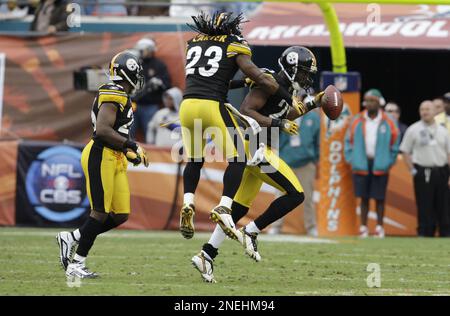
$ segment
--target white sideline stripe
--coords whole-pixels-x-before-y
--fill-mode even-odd
[[[304,243],[312,243],[335,244],[339,241],[334,240],[293,235],[268,235],[262,234],[257,239],[266,242],[281,242]],[[140,231],[130,232],[114,231],[105,233],[100,237],[113,238],[157,238],[172,238],[178,236],[180,233],[173,231],[169,232],[165,231],[160,231],[146,232]],[[4,231],[0,230],[0,236],[35,236],[54,237],[57,232],[49,232],[47,231],[43,232],[37,231],[33,232],[9,231]],[[205,232],[195,234],[194,238],[202,239],[206,239],[210,237],[211,233]],[[179,237],[180,241],[185,241],[180,235]]]
[[[132,172],[136,172],[159,173],[169,175],[177,175],[177,163],[151,163],[147,169],[142,165],[134,166],[130,163],[127,171]],[[224,171],[212,168],[203,167],[201,173],[201,180],[207,180],[219,183],[223,183],[223,177]],[[273,194],[275,189],[265,183],[264,182],[260,191],[271,193]],[[183,174],[184,169],[183,165],[181,172]]]
[[[258,236],[258,241],[271,242],[283,242],[304,243],[315,243],[330,244],[334,244],[338,243],[338,241],[329,239],[317,238],[309,237],[305,236],[289,235],[273,235],[263,234]]]
[[[415,263],[396,263],[380,261],[382,262],[379,262],[381,267],[387,266],[389,267],[408,266],[416,268],[435,267],[441,267],[445,270],[441,271],[425,271],[421,272],[422,274],[439,275],[446,275],[448,266],[447,264],[427,264],[423,263],[419,264]],[[346,260],[329,260],[321,259],[320,263],[322,264],[343,265],[341,264],[354,265],[367,265],[367,260],[356,261]],[[306,264],[307,266],[312,261],[295,259],[294,263]]]

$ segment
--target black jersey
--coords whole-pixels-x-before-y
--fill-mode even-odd
[[[202,98],[211,100],[222,101],[226,101],[229,86],[229,82],[234,76],[238,69],[235,58],[239,54],[245,54],[251,56],[251,50],[246,41],[241,37],[234,35],[222,35],[216,36],[198,35],[187,42],[186,54],[186,88],[184,94],[184,98]]]
[[[265,104],[258,112],[263,115],[266,116],[277,119],[285,119],[291,107],[282,97],[275,95],[271,95],[268,99]],[[279,85],[285,88],[288,92],[292,93],[293,89],[292,90],[292,85],[289,81],[282,78],[276,73],[269,69],[262,69],[266,75],[270,75],[276,80]]]
[[[261,114],[268,117],[276,119],[286,119],[288,114],[291,107],[282,97],[275,95],[271,95],[267,100],[263,107],[257,111]],[[263,68],[264,73],[273,77],[277,82],[281,86],[282,86],[292,94],[293,90],[291,82],[283,78],[272,70]],[[271,136],[273,136],[271,131],[267,131],[267,135],[259,135],[259,142],[265,143],[269,146],[279,146],[273,141]]]
[[[110,103],[117,107],[116,118],[113,129],[122,136],[129,138],[129,129],[133,121],[133,112],[130,99],[128,95],[125,91],[122,86],[112,83],[101,85],[94,100],[91,115],[93,130],[93,138],[95,142],[104,145],[113,149],[117,149],[112,146],[99,139],[96,135],[96,123],[99,110],[103,103]]]

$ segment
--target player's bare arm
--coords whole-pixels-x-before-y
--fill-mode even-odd
[[[114,130],[113,128],[116,118],[117,107],[111,103],[103,103],[100,108],[97,120],[96,129],[97,136],[107,143],[117,148],[122,148],[127,139]]]
[[[265,88],[269,94],[275,94],[279,88],[279,84],[275,80],[273,77],[267,75],[258,67],[252,61],[250,56],[243,54],[239,54],[241,55],[236,56],[236,62],[239,67],[245,75],[255,82],[259,86]]]
[[[270,127],[272,123],[272,118],[271,118],[260,113],[258,111],[263,108],[269,97],[268,93],[263,90],[264,89],[258,88],[254,88],[247,94],[241,105],[240,110],[242,114],[249,116],[256,120],[261,126],[266,127]]]

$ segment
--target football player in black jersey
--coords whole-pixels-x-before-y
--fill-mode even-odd
[[[232,209],[232,219],[236,223],[246,215],[252,203],[264,182],[282,191],[284,195],[274,200],[263,214],[239,230],[242,236],[242,241],[246,254],[256,261],[260,261],[261,257],[257,250],[257,243],[256,239],[259,232],[275,221],[284,216],[304,201],[303,189],[298,179],[292,170],[278,155],[271,147],[271,131],[274,127],[276,134],[280,130],[291,135],[297,135],[298,125],[293,121],[298,117],[319,106],[323,92],[319,93],[315,98],[304,104],[304,111],[300,113],[292,108],[280,97],[269,93],[260,86],[254,86],[243,101],[240,109],[241,113],[255,119],[261,126],[269,129],[267,139],[259,138],[258,142],[263,143],[255,153],[250,154],[250,149],[246,141],[247,155],[254,157],[246,168],[238,190],[233,200]],[[312,52],[305,47],[293,46],[285,50],[278,60],[281,70],[278,74],[265,68],[264,71],[271,76],[282,86],[292,93],[302,87],[306,92],[311,86],[315,75],[317,71],[316,60]],[[204,244],[201,252],[192,258],[192,263],[201,274],[203,279],[208,282],[214,282],[213,269],[213,260],[217,256],[219,247],[225,238],[225,235],[217,225],[208,243]],[[239,84],[234,81],[231,85],[236,87],[243,86],[245,82],[241,80]]]
[[[130,193],[126,171],[129,161],[135,165],[142,163],[147,167],[148,163],[145,151],[135,142],[129,138],[129,129],[133,121],[133,112],[130,99],[130,94],[140,89],[143,83],[142,68],[137,58],[127,51],[116,54],[112,59],[109,66],[109,75],[111,82],[100,87],[94,100],[91,115],[93,130],[93,136],[82,152],[81,161],[86,180],[87,193],[91,207],[90,216],[80,228],[72,232],[59,232],[56,237],[60,250],[60,261],[68,276],[75,276],[79,278],[95,278],[97,274],[88,270],[85,265],[86,258],[97,236],[120,225],[126,221],[130,212]],[[74,251],[78,244],[76,252],[73,258]]]
[[[230,81],[240,68],[245,75],[270,93],[286,100],[289,106],[299,110],[304,105],[292,99],[291,94],[272,77],[267,75],[251,61],[252,52],[248,44],[241,35],[240,24],[243,18],[242,14],[235,16],[231,13],[216,13],[210,17],[202,13],[197,17],[193,17],[194,23],[191,27],[199,34],[187,42],[186,55],[186,87],[183,100],[180,106],[180,119],[182,127],[183,144],[187,155],[188,161],[184,171],[184,200],[180,215],[180,231],[185,238],[191,238],[194,234],[194,194],[200,178],[200,172],[204,162],[205,130],[213,130],[214,136],[213,141],[229,163],[223,178],[223,193],[219,205],[212,210],[210,216],[212,220],[219,224],[225,233],[232,239],[239,239],[239,233],[236,229],[231,217],[231,208],[234,197],[239,187],[246,164],[246,158],[243,139],[236,120],[225,106]]]

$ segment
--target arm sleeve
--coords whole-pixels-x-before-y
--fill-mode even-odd
[[[351,122],[347,129],[344,144],[344,156],[347,163],[351,164],[352,159],[353,147],[350,141],[351,131],[352,122]]]
[[[400,151],[405,153],[410,154],[412,153],[413,139],[412,135],[411,134],[411,130],[409,127],[406,131],[400,146]]]
[[[399,150],[400,142],[400,135],[398,135],[396,140],[395,142],[391,148],[391,165],[395,164]]]
[[[447,152],[450,156],[450,137],[448,133],[447,135],[446,139],[447,143],[447,147],[446,145],[447,149],[446,147],[447,151]]]

